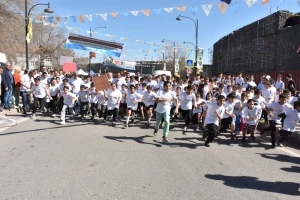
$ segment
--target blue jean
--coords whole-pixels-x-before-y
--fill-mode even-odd
[[[241,121],[242,117],[241,115],[235,114],[236,115],[235,128],[235,132],[239,132],[240,126]]]
[[[10,107],[10,105],[12,94],[12,86],[10,86],[9,85],[8,90],[5,90],[4,95],[4,100],[3,107],[8,108]]]
[[[28,91],[21,91],[20,93],[22,97],[23,111],[25,112],[29,109],[30,101],[30,92]]]
[[[159,126],[161,122],[163,118],[164,120],[164,125],[163,136],[167,137],[169,132],[170,120],[170,110],[165,111],[167,112],[162,113],[156,112],[156,128],[158,131],[159,127]]]

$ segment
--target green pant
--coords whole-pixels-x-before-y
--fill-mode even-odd
[[[163,118],[164,120],[164,125],[163,136],[167,137],[169,132],[170,120],[170,110],[165,111],[167,112],[161,113],[156,112],[156,127],[157,131],[159,129],[159,125],[161,124]]]

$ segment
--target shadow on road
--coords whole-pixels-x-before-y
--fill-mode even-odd
[[[157,147],[162,147],[162,145],[160,144],[158,144],[146,142],[143,140],[146,138],[153,137],[151,136],[147,135],[145,136],[135,137],[119,136],[104,136],[104,138],[120,142],[123,142],[127,140],[127,141],[130,140],[134,141],[138,143],[143,144],[153,145]]]
[[[265,191],[273,193],[286,194],[284,195],[299,196],[300,194],[300,190],[299,192],[300,185],[299,183],[285,182],[274,182],[262,181],[255,177],[245,176],[234,176],[216,175],[212,175],[206,174],[205,177],[212,180],[216,180],[223,181],[224,185],[235,188],[244,189],[249,189],[254,190]]]
[[[294,157],[286,155],[276,154],[262,154],[258,153],[258,155],[260,155],[264,158],[275,160],[280,162],[284,162],[293,163],[299,165],[300,165],[300,157]]]
[[[300,167],[294,166],[290,167],[292,168],[281,168],[281,170],[288,172],[296,173],[300,173]]]

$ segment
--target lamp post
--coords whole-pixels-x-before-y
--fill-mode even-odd
[[[97,29],[103,28],[106,29],[106,26],[102,27],[97,27],[92,30],[90,27],[90,37],[92,37],[92,33]],[[91,71],[91,56],[89,51],[89,75]]]
[[[191,42],[185,42],[184,40],[184,44],[190,44],[194,46],[194,48],[196,48],[195,44]]]
[[[170,40],[164,39],[160,42],[164,42],[167,41],[172,43],[174,47],[173,52],[173,57],[174,55],[173,60],[173,66],[175,69],[175,56],[176,56],[175,52],[175,48],[176,44],[174,40],[174,42]]]
[[[189,19],[193,21],[195,25],[195,29],[196,33],[195,35],[196,39],[195,52],[195,62],[194,67],[195,75],[197,75],[197,70],[196,65],[197,65],[198,49],[198,20],[195,21],[195,20],[189,17],[179,15],[176,19],[177,21],[181,21],[181,18],[185,18]]]
[[[54,11],[50,8],[50,4],[48,1],[48,4],[39,3],[32,6],[29,10],[28,12],[28,4],[27,0],[25,0],[25,42],[26,64],[26,70],[29,70],[29,62],[28,47],[28,43],[26,39],[28,32],[28,25],[29,21],[30,13],[34,7],[38,6],[39,5],[46,5],[49,7],[45,9],[44,12],[49,13],[54,13]]]

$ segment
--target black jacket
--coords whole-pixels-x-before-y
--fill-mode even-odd
[[[4,88],[11,86],[11,87],[13,86],[13,82],[14,82],[12,74],[10,77],[9,72],[11,75],[11,71],[5,68],[1,76],[2,78],[1,87]]]

